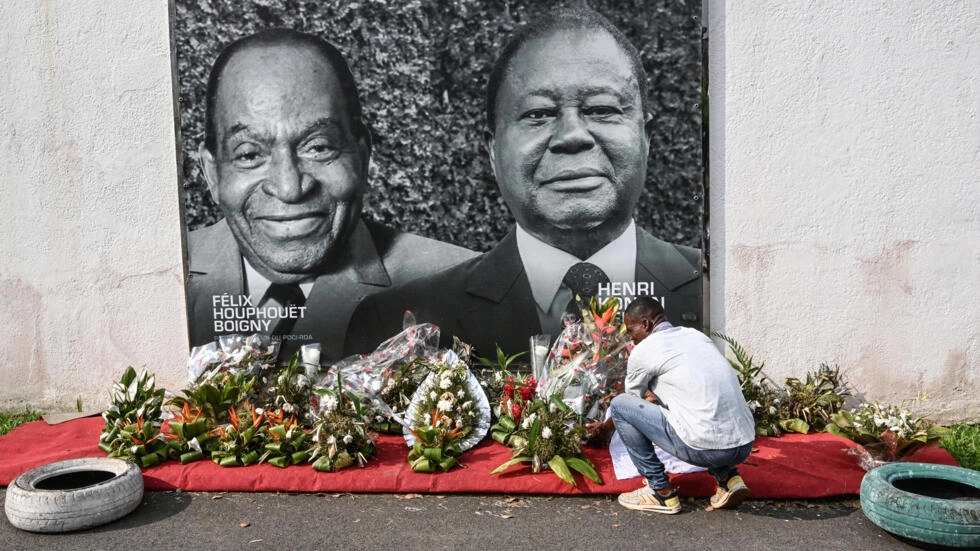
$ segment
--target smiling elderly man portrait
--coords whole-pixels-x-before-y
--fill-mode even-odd
[[[371,136],[361,119],[361,108],[353,77],[339,50],[316,36],[277,28],[243,38],[226,47],[212,66],[208,84],[205,141],[199,147],[200,160],[210,193],[224,217],[219,223],[188,233],[189,277],[186,286],[192,347],[213,341],[218,335],[264,333],[284,341],[279,360],[287,362],[292,351],[304,344],[321,343],[323,360],[339,359],[350,315],[360,298],[469,259],[476,254],[457,246],[361,221],[362,197],[366,189],[371,148]]]
[[[645,72],[638,53],[618,29],[593,10],[567,10],[532,22],[517,32],[502,51],[489,78],[486,104],[487,128],[485,145],[499,190],[516,221],[516,227],[489,252],[443,272],[365,299],[354,314],[346,351],[365,352],[398,330],[403,310],[412,309],[418,320],[439,324],[444,346],[450,343],[453,335],[473,345],[479,355],[490,357],[498,344],[507,354],[528,350],[529,336],[545,333],[554,337],[562,330],[563,316],[576,310],[573,296],[618,296],[627,300],[639,295],[653,296],[665,306],[668,319],[676,324],[700,327],[701,299],[701,253],[696,249],[667,243],[638,228],[632,214],[644,187],[653,121],[647,108]]]

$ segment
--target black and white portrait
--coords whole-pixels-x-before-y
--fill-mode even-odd
[[[189,265],[187,288],[191,346],[210,342],[220,334],[265,332],[282,338],[285,353],[307,342],[321,342],[325,361],[370,348],[401,326],[401,311],[408,306],[444,328],[444,340],[456,334],[486,356],[496,344],[519,352],[530,334],[553,333],[573,292],[626,297],[647,294],[661,299],[675,322],[701,327],[702,199],[700,2],[591,2],[598,19],[589,19],[580,2],[531,3],[471,0],[423,2],[405,7],[377,2],[178,2],[174,29],[179,83],[185,207]],[[555,14],[580,13],[563,21]]]

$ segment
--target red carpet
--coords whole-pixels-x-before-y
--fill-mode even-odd
[[[578,488],[565,484],[549,471],[534,475],[529,468],[513,467],[503,475],[490,476],[489,472],[510,458],[510,449],[488,439],[462,457],[463,467],[446,473],[422,474],[412,472],[406,460],[408,449],[401,437],[383,436],[379,443],[379,454],[364,468],[351,467],[336,473],[318,473],[306,464],[282,469],[266,464],[240,468],[223,468],[206,459],[186,466],[170,461],[143,471],[146,488],[152,490],[233,491],[434,493],[579,494],[614,494],[635,489],[640,483],[640,478],[616,481],[607,450],[586,449],[604,482],[601,486],[577,476]],[[815,498],[842,495],[858,495],[864,471],[858,466],[856,456],[847,454],[844,449],[855,446],[850,441],[827,434],[800,435],[792,434],[777,438],[759,438],[756,442],[757,449],[739,469],[754,498]],[[105,456],[96,446],[103,423],[101,417],[91,417],[54,425],[39,421],[20,426],[0,439],[0,486],[6,486],[20,474],[34,467],[59,460],[82,457]],[[714,494],[715,485],[711,476],[704,472],[671,476],[682,495],[703,497]],[[956,465],[955,461],[944,449],[929,447],[912,456],[911,461]]]

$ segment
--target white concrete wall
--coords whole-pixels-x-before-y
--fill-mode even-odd
[[[778,380],[817,368],[821,362],[840,364],[853,386],[867,398],[896,402],[927,394],[932,399],[909,404],[915,410],[944,420],[980,419],[980,52],[980,3],[971,0],[857,1],[834,0],[753,2],[710,0],[710,144],[711,168],[712,324],[766,363],[768,373]]]
[[[895,402],[927,393],[933,398],[914,407],[941,420],[980,419],[980,177],[979,63],[980,4],[971,0],[707,2],[710,14],[712,329],[724,331],[766,362],[771,376],[801,375],[824,362],[841,364],[853,385],[867,397]],[[79,394],[87,407],[104,405],[109,386],[128,364],[148,366],[168,389],[183,387],[186,332],[167,3],[120,0],[87,3],[20,0],[1,3],[0,156],[8,167],[0,173],[5,217],[0,217],[0,302],[6,315],[0,326],[0,408],[29,404],[49,411],[74,409]]]
[[[169,35],[169,9],[166,1],[140,2],[117,0],[94,2],[19,0],[0,2],[0,157],[5,167],[0,173],[3,213],[0,217],[0,306],[0,408],[28,404],[47,411],[74,410],[80,394],[85,408],[105,406],[110,386],[127,365],[146,366],[178,389],[183,382],[187,339],[182,285],[183,275]]]

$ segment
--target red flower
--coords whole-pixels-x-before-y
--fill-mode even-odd
[[[503,388],[504,393],[511,399],[515,398],[514,397],[514,387],[512,384],[505,384]],[[514,376],[510,376],[505,380],[509,383],[515,382]]]
[[[512,416],[517,423],[520,419],[522,410],[520,405],[516,403],[512,403],[511,408],[511,412]]]
[[[519,389],[520,395],[522,399],[525,403],[529,402],[536,394],[536,382],[534,378],[530,377],[526,384],[528,386],[523,386]]]

